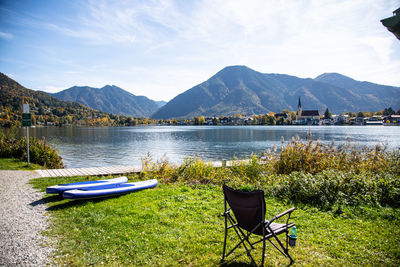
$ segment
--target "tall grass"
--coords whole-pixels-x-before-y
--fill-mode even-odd
[[[217,168],[197,158],[188,158],[179,166],[172,165],[164,158],[154,163],[150,155],[143,159],[143,178],[156,177],[164,183],[170,183],[181,182],[189,184],[227,184],[235,187],[251,189],[256,188],[263,189],[268,195],[297,202],[301,202],[323,207],[331,207],[335,205],[356,205],[361,204],[400,207],[400,151],[389,151],[383,146],[357,148],[349,143],[335,147],[333,143],[328,145],[311,140],[303,141],[292,139],[287,144],[283,143],[280,152],[269,151],[262,157],[253,154],[246,162],[238,161],[228,168]]]

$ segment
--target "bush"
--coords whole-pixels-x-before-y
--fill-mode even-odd
[[[30,137],[29,142],[29,146],[30,162],[38,164],[47,168],[63,168],[62,158],[58,155],[57,151],[52,148],[45,141]],[[5,158],[17,158],[24,161],[27,161],[27,141],[26,137],[19,139],[2,135],[0,138],[0,157]]]
[[[360,173],[370,171],[374,173],[383,173],[387,172],[400,174],[400,156],[399,151],[388,152],[384,146],[378,145],[374,147],[364,147],[357,149],[349,143],[335,147],[333,142],[329,145],[323,144],[310,140],[305,143],[293,138],[285,147],[282,143],[281,153],[274,156],[278,158],[275,163],[274,170],[279,174],[288,174],[299,171],[314,174],[331,169]]]
[[[388,151],[382,146],[357,149],[347,144],[335,148],[333,144],[327,145],[312,141],[303,142],[293,139],[287,146],[283,146],[280,153],[268,152],[261,158],[255,155],[244,161],[238,161],[228,168],[216,168],[204,161],[194,158],[187,158],[180,166],[172,166],[165,158],[153,164],[150,156],[143,161],[144,176],[160,179],[163,183],[173,183],[178,182],[190,184],[204,184],[211,183],[219,185],[225,184],[238,188],[263,189],[268,196],[289,200],[294,202],[310,204],[325,208],[329,208],[335,205],[358,205],[362,204],[400,207],[400,156],[398,151]]]
[[[362,204],[400,207],[400,177],[395,175],[389,174],[388,175],[368,173],[356,173],[331,170],[327,170],[320,173],[315,174],[300,172],[294,172],[288,175],[279,175],[275,176],[266,183],[264,189],[266,193],[272,196],[297,202],[304,203],[326,208],[332,207],[337,204],[340,205],[344,204],[353,206]]]

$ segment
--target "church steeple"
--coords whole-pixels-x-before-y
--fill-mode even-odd
[[[296,120],[298,121],[302,115],[302,110],[300,96],[299,97],[298,104],[298,108],[296,116]]]

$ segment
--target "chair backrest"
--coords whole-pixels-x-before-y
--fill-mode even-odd
[[[265,207],[264,192],[261,190],[257,190],[249,192],[246,192],[235,190],[223,184],[223,190],[225,198],[234,214],[236,219],[239,226],[240,227],[248,231],[253,231],[256,226],[265,220]],[[262,229],[260,226],[254,233],[259,234],[261,233]]]

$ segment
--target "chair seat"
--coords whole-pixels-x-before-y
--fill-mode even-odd
[[[271,223],[269,227],[270,227],[273,232],[277,235],[281,234],[281,233],[286,231],[288,229],[294,226],[295,225],[294,223],[288,224],[275,223]]]
[[[269,227],[271,228],[271,230],[276,234],[274,235],[278,235],[295,225],[295,223],[286,224],[276,223],[271,223]],[[253,233],[257,235],[261,236],[263,235],[261,226],[260,228],[259,226]],[[265,233],[267,237],[267,238],[272,235],[268,228],[267,228]]]

